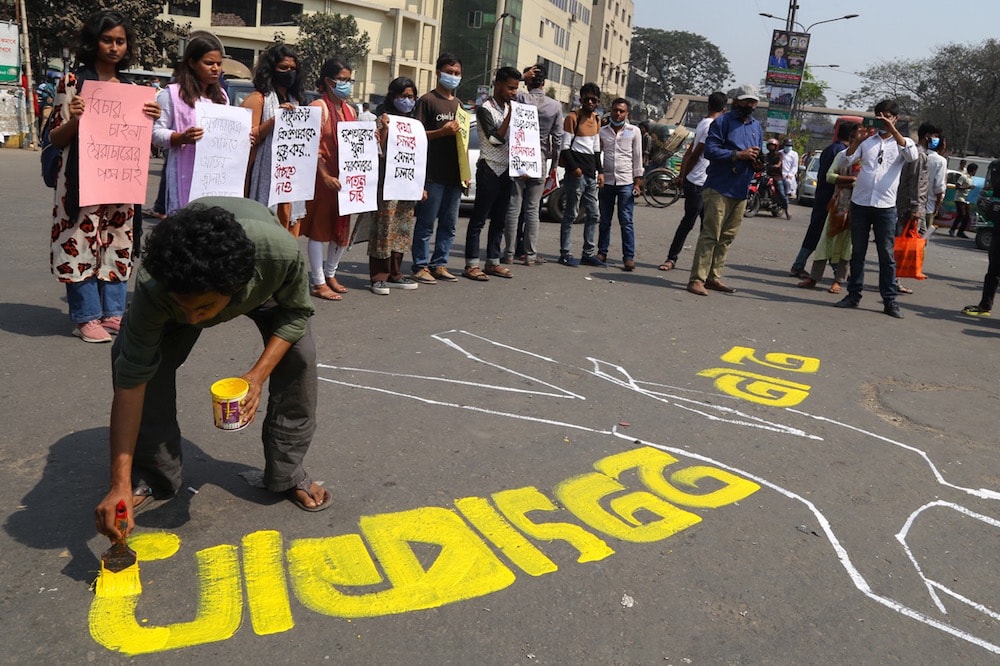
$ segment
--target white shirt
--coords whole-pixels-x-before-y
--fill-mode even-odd
[[[905,146],[899,146],[891,134],[886,138],[877,133],[864,141],[853,155],[846,155],[850,148],[845,151],[845,157],[850,165],[860,160],[861,169],[857,177],[852,196],[852,203],[862,206],[880,208],[895,208],[898,183],[903,164],[916,161],[918,157],[917,147],[911,139],[905,137]]]
[[[706,170],[710,163],[702,152],[697,162],[690,170],[687,176],[688,181],[697,186],[703,186],[707,178]],[[714,118],[706,117],[701,120],[697,125],[693,141],[693,146],[695,149],[699,146],[703,146],[705,142],[709,128]]]
[[[609,124],[602,127],[599,132],[603,162],[603,172],[606,185],[629,185],[634,183],[636,178],[641,178],[644,172],[642,164],[642,143],[641,134],[638,127],[627,122],[617,131]]]
[[[929,196],[927,197],[926,212],[930,213],[934,212],[937,206],[937,196],[943,197],[947,188],[946,180],[947,164],[947,159],[935,152],[936,151],[927,150],[928,166]]]
[[[786,178],[790,177],[797,178],[799,165],[799,154],[793,149],[786,152],[782,151],[782,176]]]

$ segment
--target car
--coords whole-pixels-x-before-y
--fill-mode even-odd
[[[811,158],[799,184],[797,201],[799,205],[808,206],[812,206],[814,202],[818,176],[819,166],[819,157],[813,157]]]

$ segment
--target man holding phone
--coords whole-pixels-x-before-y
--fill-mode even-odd
[[[919,159],[915,143],[901,134],[895,126],[898,119],[898,106],[894,100],[884,100],[875,105],[875,132],[856,148],[852,145],[844,152],[848,165],[860,162],[860,168],[851,199],[850,219],[852,250],[848,283],[848,295],[834,305],[841,308],[855,308],[860,304],[864,283],[864,264],[868,246],[869,233],[873,228],[879,263],[879,288],[883,301],[884,313],[895,318],[903,318],[896,300],[897,296],[894,250],[896,219],[896,196],[900,176],[904,163],[911,163]]]

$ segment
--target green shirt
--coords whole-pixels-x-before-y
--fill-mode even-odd
[[[314,312],[309,295],[308,273],[297,242],[266,207],[247,199],[219,197],[198,199],[199,204],[222,207],[233,213],[255,246],[256,269],[249,282],[215,318],[194,325],[199,328],[208,328],[245,314],[273,299],[279,308],[274,335],[291,343],[298,341],[305,333],[308,321]],[[183,312],[169,296],[165,288],[141,268],[137,272],[135,290],[121,332],[121,352],[114,365],[116,386],[131,388],[148,382],[154,375],[160,361],[160,347],[165,328],[175,324],[187,324]]]

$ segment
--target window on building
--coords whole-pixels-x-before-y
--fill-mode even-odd
[[[604,49],[607,49],[609,44],[609,38],[610,32],[608,27],[606,25],[604,33]]]
[[[242,63],[253,70],[255,64],[256,56],[255,49],[226,46],[226,55],[231,58]]]
[[[168,14],[178,16],[185,16],[196,17],[200,16],[201,10],[201,1],[195,1],[193,2],[184,2],[186,3],[172,2],[168,2]]]
[[[468,27],[476,29],[482,28],[482,11],[468,11]]]
[[[211,26],[256,27],[256,14],[257,4],[255,0],[212,0]]]
[[[303,12],[303,3],[291,2],[280,0],[262,0],[261,5],[261,25],[267,26],[271,25],[288,26],[294,25],[294,16]]]

